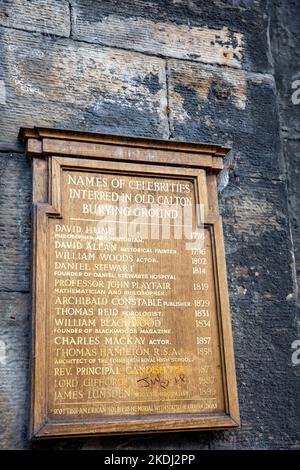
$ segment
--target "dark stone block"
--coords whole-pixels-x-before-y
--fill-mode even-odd
[[[80,39],[109,45],[111,40],[116,47],[128,47],[133,50],[137,47],[141,50],[141,42],[144,50],[172,57],[179,57],[181,47],[177,48],[173,41],[176,36],[176,26],[201,27],[219,30],[225,27],[229,29],[230,33],[227,38],[227,45],[237,47],[235,33],[243,33],[243,51],[242,68],[254,71],[263,72],[271,72],[271,67],[268,40],[267,0],[212,1],[200,0],[192,1],[178,0],[180,1],[164,0],[123,2],[121,12],[118,0],[95,2],[87,0],[72,0],[73,22],[73,34]],[[143,20],[166,23],[161,26],[166,28],[165,35],[170,37],[162,44],[167,44],[169,50],[154,50],[152,44],[155,39],[151,35],[145,36],[142,29]],[[109,26],[105,35],[105,29],[99,31],[103,22],[107,22],[111,18],[117,18],[113,39]],[[186,44],[187,52],[181,51],[183,57],[201,61],[201,50],[192,56],[186,56],[190,44]],[[120,22],[126,25],[126,21],[131,23],[131,27],[121,27]],[[226,45],[220,36],[220,45]],[[213,41],[218,42],[218,35]],[[168,46],[173,44],[173,50]]]
[[[172,137],[176,140],[219,142],[232,148],[230,164],[234,163],[235,176],[244,175],[267,178],[279,178],[281,174],[280,159],[280,146],[279,123],[274,104],[276,99],[274,83],[270,77],[247,73],[230,69],[224,70],[207,66],[172,60],[169,64],[170,116]]]
[[[19,126],[38,126],[118,133],[128,135],[134,135],[158,137],[167,137],[169,132],[166,108],[167,104],[165,70],[165,61],[155,57],[151,58],[133,52],[119,51],[82,43],[75,43],[70,40],[45,37],[38,34],[33,34],[2,28],[2,52],[0,56],[0,75],[7,91],[0,117],[2,132],[0,136],[0,149],[22,149],[17,139]]]
[[[30,347],[29,342],[29,315],[30,303],[28,294],[12,293],[0,292],[0,341],[1,359],[0,368],[1,372],[0,391],[0,411],[1,415],[0,426],[0,449],[23,449],[29,447],[28,436],[29,410],[29,351]]]
[[[0,261],[0,290],[11,291],[28,291],[30,284],[31,218],[31,174],[30,163],[23,154],[7,153],[0,153],[0,184],[1,188],[0,195],[0,248],[1,252]]]

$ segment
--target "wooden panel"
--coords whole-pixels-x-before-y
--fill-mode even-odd
[[[159,432],[172,430],[226,428],[238,426],[239,421],[222,230],[213,192],[215,187],[207,178],[205,168],[197,168],[52,155],[48,157],[47,171],[41,172],[43,160],[34,158],[34,181],[35,215],[34,219],[33,344],[32,417],[31,432],[33,437],[73,436],[114,433]],[[48,182],[47,200],[45,200],[45,182]],[[212,169],[212,156],[207,157]]]
[[[49,185],[48,178],[48,161],[43,159],[33,159],[32,165],[33,177],[33,194],[32,198],[34,203],[40,203],[48,201],[48,189]]]
[[[66,142],[78,144],[78,142],[86,143],[119,145],[123,147],[135,147],[151,149],[158,149],[187,152],[188,154],[192,153],[214,155],[223,158],[230,149],[223,146],[206,144],[191,142],[181,142],[175,141],[141,137],[121,136],[114,134],[104,134],[98,133],[56,129],[39,127],[31,128],[21,127],[19,133],[19,138],[28,142],[29,139],[42,139],[44,145],[54,145],[58,144],[57,140],[62,140],[61,145],[66,145]],[[57,151],[62,150],[65,154],[67,147],[55,149]],[[49,147],[48,150],[54,151],[54,148]]]
[[[86,157],[104,159],[108,160],[113,159],[123,161],[138,161],[146,163],[163,163],[177,165],[182,165],[183,163],[188,166],[213,168],[217,171],[223,169],[223,160],[220,156],[213,159],[210,155],[200,153],[194,154],[190,152],[172,151],[168,150],[136,148],[130,146],[126,146],[102,144],[81,142],[76,142],[54,139],[49,139],[45,138],[43,141],[43,155],[51,155],[55,154],[62,155]],[[32,149],[31,155],[34,155],[34,149]]]

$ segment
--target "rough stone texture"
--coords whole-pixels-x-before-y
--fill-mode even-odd
[[[300,197],[300,143],[300,139],[284,138],[283,150],[286,160],[288,176],[288,186],[289,206],[291,226],[293,239],[297,281],[298,289],[297,301],[300,305],[300,295],[299,291],[300,283],[300,203],[299,205]],[[298,319],[299,323],[298,332],[300,338],[300,316]]]
[[[300,446],[300,435],[298,427],[300,399],[299,395],[300,377],[296,375],[291,363],[291,345],[295,337],[295,328],[294,319],[297,311],[292,296],[294,287],[291,272],[292,259],[289,246],[286,242],[289,236],[285,183],[278,181],[270,181],[242,176],[238,179],[232,175],[228,185],[221,195],[221,209],[223,216],[233,324],[237,370],[242,421],[243,425],[239,433],[233,432],[228,440],[226,435],[221,432],[214,443],[215,448],[257,448],[261,449]]]
[[[74,9],[74,17],[73,37],[80,39],[87,39],[92,42],[150,53],[184,59],[190,59],[206,63],[215,63],[240,68],[242,60],[243,45],[243,35],[230,31],[225,26],[221,29],[215,29],[204,27],[195,27],[184,25],[176,25],[139,18],[123,18],[115,15],[103,16],[97,21],[91,22],[86,18],[85,9]]]
[[[233,54],[237,53],[237,57],[228,56],[228,65],[236,65],[242,60],[243,68],[264,72],[271,70],[268,52],[268,17],[265,13],[267,0],[214,0],[210,1],[204,0],[136,0],[132,2],[122,2],[121,10],[119,0],[98,1],[92,2],[88,0],[72,0],[73,34],[77,37],[84,38],[89,41],[112,45],[159,54],[165,54],[171,57],[191,58],[190,53],[194,54],[194,60],[207,62],[216,61],[215,57],[207,58],[208,54],[212,52],[218,52],[217,45],[221,46],[220,51],[217,55],[219,58],[229,45],[229,53],[233,47]],[[228,28],[228,40],[225,40],[221,31],[220,38],[216,38],[216,44],[210,44],[207,52],[202,49],[202,27],[213,30],[209,34],[214,34],[214,30]],[[239,47],[240,37],[244,37],[242,49]],[[200,51],[194,42],[199,39]],[[192,42],[192,50],[183,50],[184,45],[190,49]],[[185,34],[190,28],[190,38]],[[106,38],[105,33],[106,24],[108,29]],[[146,25],[151,27],[143,32]],[[110,32],[113,25],[114,31]]]
[[[235,174],[242,172],[251,176],[267,178],[279,178],[281,171],[279,164],[278,154],[280,147],[280,141],[278,121],[276,115],[274,82],[271,76],[267,75],[249,73],[227,68],[219,68],[187,62],[171,60],[168,63],[168,75],[171,134],[173,138],[194,141],[211,141],[223,143],[233,148],[229,163],[235,167]]]
[[[294,250],[299,270],[299,105],[291,105],[291,82],[300,78],[297,70],[300,0],[228,0],[201,1],[162,0],[122,2],[122,9],[118,0],[57,2],[56,1],[4,2],[12,14],[8,18],[1,9],[0,97],[0,264],[0,387],[1,399],[0,448],[67,449],[247,449],[300,448],[299,422],[300,398],[299,391],[300,367],[291,364],[291,344],[297,337],[296,275],[293,260]],[[26,434],[28,418],[28,360],[30,345],[28,324],[30,279],[30,197],[31,187],[30,166],[16,137],[20,125],[48,126],[226,144],[233,147],[219,181],[221,211],[223,216],[242,427],[235,431],[197,432],[156,435],[52,440],[29,444]],[[71,4],[71,38],[58,38],[68,34],[67,2]],[[43,12],[38,13],[37,4],[47,4]],[[223,60],[224,49],[234,53]],[[221,38],[215,37],[216,31],[221,31]]]
[[[184,433],[175,436],[173,433],[168,433],[153,435],[119,436],[108,436],[83,439],[75,439],[70,442],[62,439],[45,441],[37,443],[33,443],[33,448],[39,450],[53,450],[70,449],[95,450],[100,449],[104,450],[108,449],[123,450],[147,450],[154,449],[173,450],[196,449],[209,450],[211,441],[210,437],[210,433],[204,432],[199,433],[195,432]]]
[[[0,118],[0,125],[3,130],[0,137],[0,148],[18,148],[16,138],[20,125],[31,126],[38,123],[43,126],[87,129],[93,131],[168,137],[168,132],[165,66],[165,61],[156,57],[150,58],[141,54],[117,50],[60,39],[52,38],[9,29],[2,29],[3,40],[0,61],[2,68],[2,78],[6,85],[6,103],[2,107]]]
[[[8,27],[31,31],[41,32],[47,34],[52,34],[67,37],[70,35],[70,19],[69,2],[65,0],[3,0],[0,4],[0,25]]]
[[[300,99],[300,70],[299,66],[300,60],[300,31],[299,27],[300,21],[300,0],[294,0],[287,2],[279,0],[273,2],[273,19],[271,31],[271,36],[273,52],[273,58],[275,70],[275,76],[279,100],[279,108],[281,127],[283,138],[283,155],[286,167],[288,185],[289,205],[291,216],[291,226],[294,243],[297,275],[298,279],[298,287],[300,283],[300,176]],[[299,328],[298,333],[300,338],[300,318],[298,318]],[[300,299],[298,293],[298,302],[300,305]]]
[[[1,416],[0,425],[0,448],[5,449],[18,449],[27,448],[29,445],[27,438],[28,406],[29,368],[28,370],[29,354],[29,294],[0,292],[0,348],[1,352],[0,371],[0,412]]]
[[[29,290],[30,282],[30,251],[31,229],[30,217],[31,209],[31,175],[29,162],[25,159],[23,154],[8,154],[0,154],[0,249],[1,253],[0,260],[0,291],[21,291],[25,292]]]

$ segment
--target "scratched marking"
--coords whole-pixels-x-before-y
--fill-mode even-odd
[[[165,389],[169,386],[171,382],[178,384],[186,383],[187,380],[185,375],[184,374],[180,374],[175,376],[171,378],[166,378],[162,377],[159,375],[152,377],[147,376],[137,380],[137,383],[140,383],[143,388],[153,387],[153,386],[157,385]]]

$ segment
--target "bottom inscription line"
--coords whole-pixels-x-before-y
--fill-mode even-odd
[[[135,401],[129,401],[123,402],[119,401],[103,402],[84,402],[64,403],[56,403],[55,406],[64,405],[89,405],[100,404],[104,405],[109,404],[121,404],[125,405],[128,403],[138,403],[149,404],[159,402],[161,402],[161,400],[141,401],[133,400]],[[195,401],[195,402],[203,400],[216,400],[216,398],[212,397],[208,397],[206,398],[185,399],[164,399],[167,401],[182,401],[180,402],[189,401]]]

